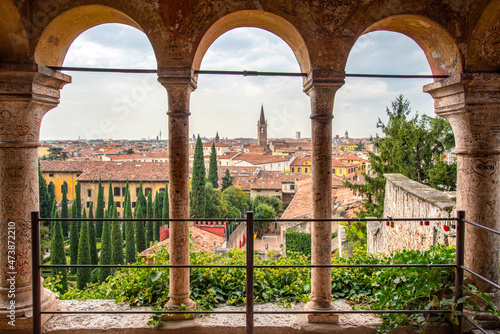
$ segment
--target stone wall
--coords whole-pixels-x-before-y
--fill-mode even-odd
[[[367,225],[368,253],[390,253],[397,249],[426,250],[435,243],[455,244],[455,230],[451,227],[447,233],[443,226],[452,224],[445,218],[456,217],[456,198],[454,193],[448,192],[442,192],[412,180],[400,174],[385,174],[386,181],[384,208],[384,217],[400,218],[404,217],[419,218],[443,218],[442,221],[431,221],[429,225],[420,225],[420,222],[390,222],[389,226],[384,222],[369,222]]]

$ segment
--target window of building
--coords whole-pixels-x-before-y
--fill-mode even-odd
[[[136,202],[132,202],[132,208],[135,208],[136,204]]]
[[[115,187],[114,190],[114,196],[120,196],[120,189],[119,187]]]
[[[92,196],[92,189],[87,189],[87,196],[90,197]]]
[[[339,168],[339,174],[342,174],[343,172],[342,168]]]
[[[333,173],[336,174],[336,170],[337,169],[333,168]]]
[[[308,173],[308,168],[306,167],[305,169],[305,173]]]
[[[54,177],[54,174],[53,173],[49,173],[49,177]]]
[[[136,187],[136,196],[139,194],[140,190],[139,186],[137,189]]]
[[[295,185],[290,185],[290,190],[294,190],[295,189]]]
[[[164,192],[165,190],[165,188],[161,188],[160,187],[159,192]]]
[[[293,167],[292,166],[291,172],[294,173],[295,172],[295,168]]]
[[[86,202],[86,206],[88,209],[93,202],[89,201]]]
[[[116,207],[119,208],[121,207],[121,202],[117,201],[116,203]]]
[[[298,167],[298,173],[301,173],[302,170],[301,167]]]
[[[145,188],[145,195],[146,197],[150,194],[148,193],[152,193],[152,188]]]
[[[122,193],[124,197],[126,193],[126,187],[122,187]]]

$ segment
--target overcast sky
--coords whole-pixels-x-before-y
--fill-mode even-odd
[[[167,95],[165,89],[156,81],[156,75],[67,72],[74,80],[61,91],[61,104],[44,116],[41,132],[41,140],[74,139],[128,139],[155,138],[161,131],[162,139],[167,139]],[[268,121],[268,138],[293,138],[298,130],[303,137],[310,137],[309,98],[302,91],[302,78],[199,75],[197,90],[191,94],[190,135],[197,134],[207,137],[214,137],[217,130],[221,137],[256,137],[261,103]],[[336,93],[334,111],[333,134],[343,135],[347,129],[350,137],[368,137],[375,134],[378,116],[385,120],[385,109],[398,94],[402,93],[410,100],[413,111],[434,116],[432,97],[422,92],[422,87],[432,79],[376,79],[346,78],[346,84]],[[201,70],[240,70],[299,72],[299,66],[290,48],[278,37],[266,31],[252,28],[239,28],[225,34],[215,41],[204,57]],[[63,66],[156,69],[156,60],[149,41],[142,32],[124,25],[106,24],[87,30],[73,42]],[[347,73],[404,74],[432,74],[422,51],[414,41],[402,35],[388,32],[376,32],[362,36],[352,49],[346,68]]]

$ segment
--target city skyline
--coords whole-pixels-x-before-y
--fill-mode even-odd
[[[68,72],[74,80],[61,91],[61,104],[45,116],[42,123],[41,140],[90,139],[130,139],[153,138],[161,131],[165,140],[167,136],[167,95],[165,89],[156,81],[156,74],[124,74]],[[302,137],[310,137],[310,104],[308,96],[302,91],[302,79],[285,77],[246,77],[198,75],[198,89],[191,94],[190,134],[199,134],[203,137],[212,138],[218,130],[220,137],[236,138],[241,137],[256,138],[257,132],[256,126],[262,103],[268,120],[270,138],[294,138],[296,132],[301,132]],[[422,92],[422,86],[433,79],[386,79],[346,78],[346,83],[336,94],[334,110],[333,134],[342,136],[346,130],[356,139],[376,134],[376,124],[379,117],[384,121],[385,109],[398,94],[402,93],[411,101],[412,109],[434,117],[432,97]],[[298,64],[290,48],[278,37],[266,31],[253,28],[240,28],[231,31],[217,39],[205,55],[200,69],[209,70],[247,70],[285,72],[299,72]],[[153,51],[145,35],[134,28],[122,25],[110,24],[96,27],[85,32],[76,39],[68,52],[63,66],[127,68],[157,68]],[[430,74],[430,70],[423,53],[415,42],[400,34],[385,32],[377,32],[362,36],[352,49],[346,68],[346,73],[419,74]]]

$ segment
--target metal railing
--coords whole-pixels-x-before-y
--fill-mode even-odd
[[[464,287],[464,270],[500,289],[499,285],[464,267],[465,222],[499,235],[499,232],[465,220],[465,211],[457,211],[457,218],[389,218],[390,222],[429,221],[456,221],[456,264],[394,264],[390,265],[374,264],[366,264],[350,265],[346,264],[326,265],[254,265],[254,240],[253,236],[254,222],[271,221],[267,219],[254,219],[254,212],[248,212],[246,219],[232,219],[227,221],[246,222],[246,265],[40,265],[40,222],[66,221],[70,222],[89,221],[95,222],[102,221],[145,221],[146,219],[91,219],[56,218],[48,219],[39,217],[39,212],[32,212],[31,216],[32,230],[33,317],[33,334],[41,334],[41,314],[145,314],[246,314],[246,324],[247,334],[254,334],[254,314],[363,314],[403,313],[407,314],[422,313],[451,313],[451,310],[336,310],[314,311],[255,311],[254,306],[254,268],[330,268],[353,267],[359,268],[382,267],[396,267],[400,268],[417,267],[427,268],[440,267],[455,268],[455,301],[463,297]],[[41,311],[41,268],[86,268],[86,267],[125,268],[246,268],[246,311],[206,311],[200,310],[190,311],[186,310],[140,311]],[[279,222],[361,222],[374,221],[385,222],[389,219],[369,218],[371,219],[278,219]],[[457,305],[459,324],[455,326],[455,333],[462,333],[463,319],[467,320],[482,331],[486,333],[480,326],[471,319],[463,314],[463,302]],[[178,221],[218,221],[222,219],[147,219],[151,221],[173,222]]]

